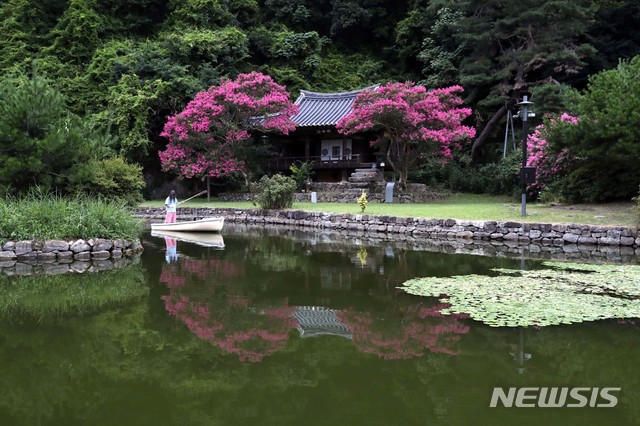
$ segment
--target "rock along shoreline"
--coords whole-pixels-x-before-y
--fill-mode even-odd
[[[266,224],[296,226],[308,228],[402,234],[428,239],[442,239],[504,241],[522,244],[532,243],[555,246],[580,245],[625,247],[634,250],[640,256],[640,234],[636,228],[619,226],[609,226],[578,224],[536,223],[509,221],[473,221],[453,219],[439,219],[318,212],[298,210],[263,210],[259,209],[182,207],[179,211],[179,220],[194,220],[211,216],[223,216],[228,223]],[[137,208],[133,211],[134,216],[151,221],[158,221],[164,218],[164,208],[160,207]]]

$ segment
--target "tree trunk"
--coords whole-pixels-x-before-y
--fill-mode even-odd
[[[507,112],[508,109],[506,104],[499,108],[487,123],[480,134],[473,143],[472,148],[471,154],[474,161],[478,159],[480,152],[480,148],[486,141],[493,130],[497,125],[501,119]]]

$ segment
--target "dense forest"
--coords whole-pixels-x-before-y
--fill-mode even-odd
[[[269,75],[296,97],[300,90],[334,91],[358,89],[376,83],[411,80],[432,88],[461,84],[465,103],[474,110],[468,124],[478,129],[475,138],[448,168],[422,168],[413,178],[429,183],[442,183],[462,190],[504,192],[504,181],[497,186],[482,179],[503,175],[502,145],[507,114],[526,93],[535,101],[536,125],[542,122],[543,115],[575,110],[577,90],[588,89],[590,78],[640,54],[640,1],[629,0],[199,0],[4,0],[0,5],[0,92],[4,100],[0,107],[0,137],[3,153],[0,163],[0,184],[20,189],[27,187],[41,174],[40,182],[80,189],[95,186],[105,189],[114,183],[95,171],[108,169],[128,175],[144,172],[147,191],[174,177],[160,173],[158,153],[168,142],[159,136],[168,116],[178,113],[200,91],[240,73],[256,71]],[[135,187],[140,183],[133,177],[115,183],[122,188]],[[599,199],[629,195],[623,194],[600,194]],[[64,132],[65,144],[58,141]]]

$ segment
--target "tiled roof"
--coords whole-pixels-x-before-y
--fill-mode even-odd
[[[328,93],[321,93],[302,90],[300,95],[295,102],[299,107],[299,113],[291,117],[298,127],[330,126],[336,125],[339,120],[351,112],[353,103],[358,94],[366,90],[378,87],[380,85],[374,85],[358,90],[346,92]]]

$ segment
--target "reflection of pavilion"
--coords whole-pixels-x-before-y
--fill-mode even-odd
[[[320,335],[332,335],[344,337],[350,339],[352,338],[350,330],[338,320],[336,315],[337,311],[335,310],[322,307],[308,306],[297,306],[291,316],[298,321],[297,329],[302,337],[312,337]]]

